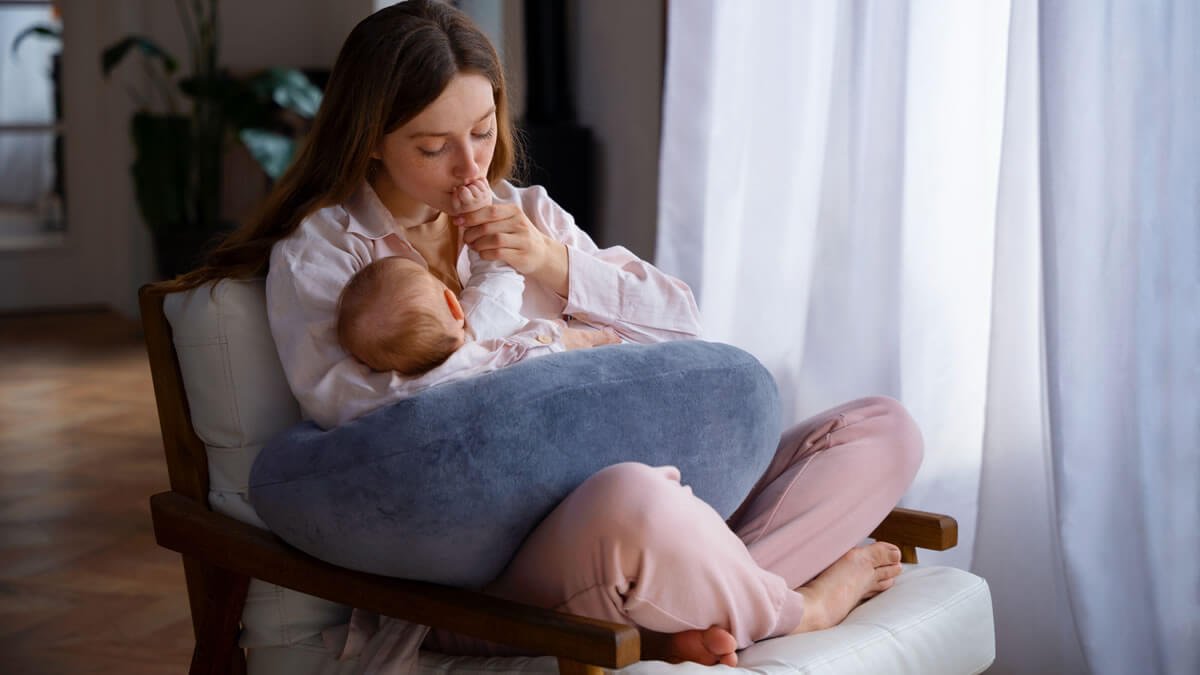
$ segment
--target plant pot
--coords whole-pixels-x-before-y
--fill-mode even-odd
[[[152,232],[152,239],[156,263],[156,268],[159,279],[170,279],[199,267],[208,252],[228,234],[237,224],[226,223],[216,231],[199,229],[188,225],[171,226]]]
[[[143,220],[153,232],[180,231],[179,225],[195,218],[190,164],[191,158],[191,135],[189,118],[177,115],[160,115],[142,112],[135,114],[131,122],[131,134],[135,150],[135,159],[131,168],[137,201]]]

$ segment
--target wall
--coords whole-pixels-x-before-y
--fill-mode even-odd
[[[114,24],[129,16],[129,4],[114,0],[103,13],[93,3],[80,0],[64,0],[62,8],[77,17],[78,26],[65,27],[66,46],[61,57],[66,154],[66,185],[70,234],[63,245],[24,251],[0,251],[0,312],[31,307],[107,304],[110,297],[106,274],[111,267],[127,265],[123,234],[109,231],[107,212],[123,207],[123,199],[114,199],[108,166],[123,160],[113,136],[121,131],[108,123],[118,113],[99,90],[98,61],[99,45],[114,32]]]
[[[579,122],[591,130],[597,144],[596,191],[597,212],[596,237],[601,246],[622,244],[641,256],[652,260],[656,236],[658,169],[664,39],[664,5],[662,0],[567,0],[567,57]],[[461,6],[492,35],[505,62],[516,114],[523,112],[524,62],[521,0],[461,0]]]
[[[133,159],[126,126],[134,107],[122,83],[144,85],[134,64],[125,64],[111,83],[99,78],[98,56],[102,48],[128,33],[146,33],[183,58],[184,37],[173,3],[156,0],[59,0],[64,17],[65,44],[63,53],[68,205],[68,241],[64,247],[36,251],[0,252],[0,311],[104,304],[136,316],[136,288],[153,278],[149,238],[137,215],[128,168]],[[594,131],[598,145],[598,241],[603,245],[621,243],[643,257],[652,258],[655,238],[663,18],[663,0],[568,0],[569,42],[579,120]],[[331,66],[343,38],[380,0],[258,0],[241,3],[222,2],[222,64],[240,71],[269,66]],[[502,3],[503,52],[516,90],[520,91],[521,37],[519,0],[490,0]]]
[[[32,251],[0,252],[0,312],[38,308],[108,305],[131,316],[136,315],[136,289],[153,278],[149,237],[137,214],[128,168],[133,159],[126,126],[134,107],[125,87],[144,88],[145,79],[134,62],[122,65],[110,83],[100,79],[98,57],[103,47],[132,32],[149,35],[186,63],[185,38],[173,3],[159,0],[60,0],[64,25],[63,61],[68,234],[65,246]],[[372,0],[257,0],[253,2],[221,2],[222,64],[238,71],[269,66],[331,66],[342,41],[356,22],[372,11]]]
[[[569,30],[577,112],[583,125],[591,128],[597,139],[597,195],[600,245],[622,244],[644,259],[653,259],[656,235],[659,147],[664,43],[663,0],[572,0],[568,6]]]

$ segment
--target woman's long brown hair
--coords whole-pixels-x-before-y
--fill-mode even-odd
[[[190,289],[221,278],[249,278],[265,275],[273,245],[293,232],[307,215],[318,209],[346,201],[369,176],[375,162],[370,156],[387,134],[412,119],[437,98],[457,73],[478,73],[490,79],[495,100],[498,138],[487,178],[493,183],[510,176],[519,152],[508,105],[506,84],[497,53],[485,35],[462,12],[437,0],[411,0],[384,8],[361,21],[347,38],[338,55],[313,126],[291,166],[276,183],[257,215],[218,244],[200,267],[158,287],[166,292]]]

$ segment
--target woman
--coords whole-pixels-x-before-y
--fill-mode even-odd
[[[522,313],[531,318],[571,318],[587,325],[609,327],[628,341],[644,343],[695,337],[699,331],[697,308],[688,287],[619,247],[600,250],[540,188],[516,188],[506,180],[517,156],[504,79],[496,53],[484,35],[460,12],[439,2],[413,0],[381,10],[357,25],[342,48],[307,144],[272,193],[260,219],[232,235],[211,256],[207,266],[178,280],[180,289],[228,276],[255,276],[267,271],[268,313],[284,369],[305,415],[328,429],[407,395],[406,379],[393,373],[373,373],[338,347],[334,324],[337,295],[351,275],[374,260],[398,254],[419,261],[455,291],[468,274],[466,248],[511,265],[527,277]],[[861,600],[889,588],[900,571],[898,548],[882,543],[856,547],[893,507],[916,473],[921,458],[921,436],[903,408],[888,398],[852,402],[788,429],[769,468],[728,524],[683,486],[675,469],[622,463],[599,472],[578,488],[531,534],[503,574],[487,590],[500,596],[642,628],[646,657],[736,665],[736,650],[764,638],[834,626]],[[470,373],[502,367],[540,350],[557,350],[561,335],[549,334],[477,355]],[[469,214],[451,215],[454,190],[482,176],[494,187],[495,204]],[[434,635],[439,648],[471,650],[464,640]]]

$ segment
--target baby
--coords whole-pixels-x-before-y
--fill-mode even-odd
[[[465,313],[455,294],[419,263],[402,257],[390,257],[373,262],[354,276],[343,290],[339,303],[337,329],[339,341],[346,350],[375,371],[393,370],[408,376],[420,375],[440,365],[466,342]]]
[[[343,290],[339,299],[337,319],[337,336],[344,349],[377,372],[391,370],[413,377],[427,373],[442,364],[470,339],[481,340],[506,337],[522,329],[529,322],[520,312],[525,280],[514,268],[500,261],[484,261],[474,250],[468,250],[472,274],[459,297],[420,263],[403,257],[390,257],[375,261],[354,275]],[[618,343],[619,339],[610,331],[589,331],[563,327],[561,338],[564,348],[571,349]],[[492,203],[492,193],[485,181],[479,180],[460,188],[455,205],[459,213],[474,211]]]

